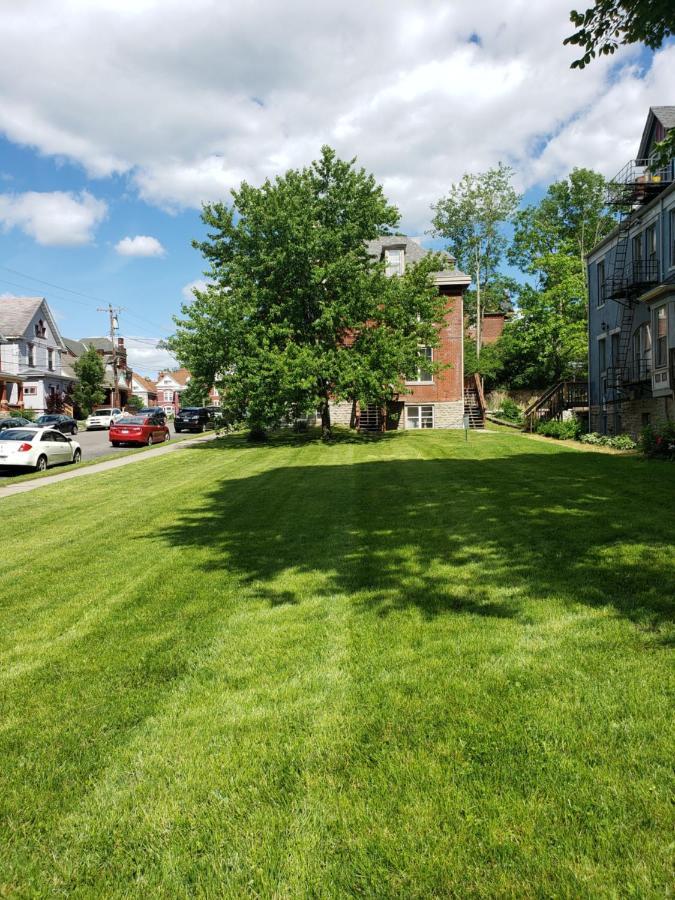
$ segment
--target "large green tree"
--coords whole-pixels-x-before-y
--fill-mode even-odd
[[[513,239],[508,252],[509,261],[527,273],[547,282],[552,278],[550,265],[542,266],[542,261],[554,254],[563,254],[577,259],[584,279],[586,270],[585,258],[590,249],[609,233],[616,223],[606,205],[606,192],[607,182],[601,174],[585,168],[574,168],[568,177],[552,183],[543,199],[537,205],[529,205],[515,214]]]
[[[75,362],[73,368],[78,380],[73,391],[73,398],[83,415],[88,416],[95,405],[103,402],[105,395],[104,386],[105,366],[102,358],[93,347],[89,347]]]
[[[432,270],[443,267],[442,260],[431,256],[399,277],[387,278],[382,263],[373,264],[365,243],[394,230],[400,217],[372,176],[349,161],[339,160],[332,148],[324,147],[318,161],[257,187],[244,183],[232,193],[234,203],[206,205],[202,217],[210,232],[205,240],[194,243],[210,264],[209,285],[184,306],[169,347],[202,383],[218,382],[230,411],[246,420],[253,429],[264,429],[284,418],[319,409],[325,436],[331,431],[330,403],[339,400],[384,401],[405,388],[404,380],[413,376],[419,364],[419,345],[437,346],[437,326],[445,314],[444,302],[429,277]]]
[[[473,290],[469,303],[476,328],[476,354],[480,355],[482,315],[485,309],[499,309],[503,307],[512,286],[499,270],[508,242],[504,227],[510,221],[516,210],[520,199],[511,183],[513,171],[500,162],[499,165],[482,173],[466,173],[459,182],[452,185],[447,195],[432,206],[434,213],[432,221],[435,235],[444,238],[459,267],[472,276]]]

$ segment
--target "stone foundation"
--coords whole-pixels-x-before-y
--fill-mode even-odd
[[[434,429],[463,428],[464,406],[464,400],[457,401],[440,402],[430,403],[417,402],[413,403],[406,400],[405,406],[428,405],[434,406]],[[401,427],[405,429],[407,422],[405,413],[401,418]]]
[[[607,435],[620,434],[629,434],[635,439],[639,438],[642,428],[646,425],[656,425],[675,419],[675,402],[672,397],[661,397],[622,402],[616,414],[611,404],[605,413],[600,407],[591,407],[590,426],[592,431]]]
[[[330,406],[331,424],[336,425],[341,425],[349,427],[351,423],[352,405],[351,401],[344,401],[340,402],[331,402]]]

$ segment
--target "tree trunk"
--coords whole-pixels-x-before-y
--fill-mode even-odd
[[[330,440],[332,437],[331,422],[329,396],[326,393],[321,408],[321,416],[322,438],[324,440]]]
[[[476,270],[476,355],[479,359],[481,347],[481,315],[480,272],[480,267],[477,263]]]

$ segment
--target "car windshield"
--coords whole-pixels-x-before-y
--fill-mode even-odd
[[[184,408],[184,409],[180,411],[184,414],[196,414],[202,411],[202,408]]]
[[[117,422],[117,425],[130,425],[128,424],[140,425],[144,424],[146,420],[146,416],[137,415],[139,416],[128,416],[124,417]]]
[[[2,442],[11,441],[32,441],[35,437],[37,433],[35,430],[31,430],[17,428],[9,430],[5,430],[0,439]]]
[[[99,410],[95,410],[92,414],[94,416],[100,415],[107,416],[111,415],[111,410],[109,409],[97,409]]]
[[[42,415],[36,420],[38,424],[45,424],[54,422],[59,421],[61,415]]]

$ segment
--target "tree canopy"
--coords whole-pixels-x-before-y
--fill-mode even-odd
[[[94,406],[101,403],[105,398],[104,385],[105,365],[103,360],[94,347],[89,347],[73,364],[74,371],[78,379],[73,391],[73,400],[85,416],[90,414]]]
[[[394,231],[400,217],[372,176],[351,161],[341,161],[327,145],[316,162],[255,187],[245,183],[232,192],[233,203],[205,205],[202,217],[209,230],[206,240],[193,242],[210,264],[210,284],[182,308],[175,335],[168,342],[173,352],[203,384],[218,383],[229,409],[258,431],[287,418],[319,410],[325,435],[331,433],[330,403],[342,400],[382,402],[404,389],[404,378],[413,376],[419,363],[419,345],[437,346],[437,324],[445,316],[445,303],[428,276],[445,265],[441,259],[431,255],[399,277],[387,278],[382,263],[372,263],[366,242]]]
[[[472,276],[473,292],[467,305],[475,322],[477,354],[481,351],[481,317],[484,310],[499,310],[509,301],[509,292],[514,286],[499,270],[508,242],[503,226],[510,221],[516,210],[520,199],[511,184],[513,172],[507,165],[500,164],[482,173],[466,173],[459,182],[452,185],[447,195],[432,206],[434,213],[432,222],[435,235],[446,239],[449,251],[453,254],[459,267]]]

